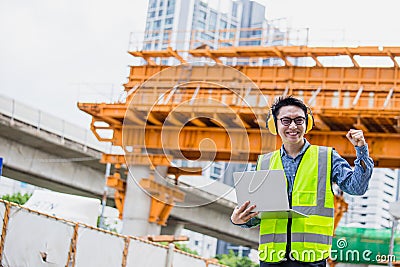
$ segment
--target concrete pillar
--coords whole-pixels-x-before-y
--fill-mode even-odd
[[[151,200],[150,196],[138,184],[142,178],[148,178],[150,174],[150,170],[149,166],[130,166],[127,180],[126,191],[123,215],[123,225],[122,234],[136,236],[155,235],[159,235],[161,231],[161,226],[155,223],[148,223]]]
[[[161,230],[161,234],[163,235],[167,235],[180,236],[182,233],[183,228],[184,230],[184,224],[182,223],[168,223],[168,225],[167,226],[162,228]]]
[[[163,184],[167,184],[165,178],[168,168],[168,166],[157,166],[154,172],[154,177],[155,181],[156,181]]]

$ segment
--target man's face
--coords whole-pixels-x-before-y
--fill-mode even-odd
[[[277,117],[277,124],[278,132],[284,144],[295,144],[299,143],[303,141],[303,137],[305,133],[306,128],[305,117],[304,111],[300,107],[294,106],[285,106],[280,108]]]

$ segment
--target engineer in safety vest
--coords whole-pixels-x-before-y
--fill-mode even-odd
[[[354,195],[362,195],[366,192],[373,169],[374,162],[369,156],[368,146],[364,138],[362,130],[350,129],[346,135],[347,138],[355,148],[357,156],[354,169],[331,147],[311,145],[303,136],[313,127],[313,119],[311,111],[301,100],[290,96],[278,98],[271,108],[267,121],[267,127],[272,134],[279,134],[283,144],[279,150],[258,157],[257,169],[283,169],[287,180],[287,187],[290,207],[309,216],[305,218],[267,219],[260,219],[257,212],[253,212],[255,205],[250,205],[248,201],[239,207],[235,208],[231,216],[232,223],[248,229],[259,225],[260,231],[260,240],[259,249],[260,267],[295,266],[326,266],[326,259],[329,258],[334,228],[334,196],[331,183],[336,183],[342,191]]]

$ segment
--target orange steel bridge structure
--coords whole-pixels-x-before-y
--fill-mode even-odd
[[[161,51],[129,51],[133,56],[142,58],[148,63],[138,66],[131,66],[128,82],[124,85],[127,96],[125,103],[78,103],[79,108],[92,116],[91,129],[100,141],[110,141],[117,146],[128,146],[133,149],[126,151],[126,158],[115,155],[104,155],[103,162],[112,163],[118,168],[125,164],[170,165],[170,159],[186,158],[190,160],[207,159],[212,155],[214,161],[244,161],[255,162],[258,155],[275,149],[281,145],[278,138],[269,134],[264,126],[269,106],[277,96],[290,95],[301,98],[311,107],[315,121],[314,129],[306,136],[312,144],[332,146],[351,163],[355,160],[355,151],[344,135],[351,128],[363,129],[369,146],[369,150],[376,167],[396,168],[400,166],[400,71],[396,58],[400,56],[400,47],[327,47],[283,46],[263,47],[259,46],[227,47],[213,50],[205,47],[184,52],[188,56],[206,61],[210,64],[189,64],[182,52],[171,48]],[[250,65],[232,65],[232,70],[239,71],[249,78],[256,86],[250,88],[246,82],[231,77],[225,68],[216,68],[212,64],[231,62],[237,58],[249,60]],[[116,204],[122,214],[125,183],[116,171],[107,184],[116,188]],[[174,199],[164,210],[173,207],[173,201],[182,201],[184,197],[179,191],[171,192],[150,182],[151,177],[142,184],[159,193],[173,195]],[[383,57],[392,62],[391,66],[362,66],[361,62],[364,57]],[[169,212],[163,213],[152,209],[162,203],[153,202],[149,221],[165,224]],[[159,58],[174,58],[183,64],[180,68],[157,64]],[[326,58],[345,58],[350,62],[349,66],[339,66],[324,64]],[[257,65],[258,59],[279,58],[282,62],[282,66],[269,66]],[[201,170],[169,168],[168,173],[177,176],[195,171],[198,175]],[[300,66],[293,63],[295,58],[313,60],[313,66]],[[347,206],[338,201],[337,216],[337,223]],[[211,139],[215,145],[210,147],[201,143],[206,138]],[[100,133],[105,130],[112,131],[112,136],[104,137]],[[221,103],[230,110],[222,109],[214,103]],[[152,155],[142,154],[144,148]],[[203,102],[192,102],[196,99],[203,99]],[[251,140],[246,146],[244,139]]]

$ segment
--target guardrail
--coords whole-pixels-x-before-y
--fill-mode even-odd
[[[0,96],[0,113],[8,117],[12,120],[16,120],[21,121],[34,127],[39,131],[44,130],[60,136],[61,139],[68,139],[100,151],[104,152],[109,150],[109,145],[106,143],[98,141],[89,129],[85,129],[75,124],[66,121],[43,111],[29,106],[19,102],[14,99],[1,95]]]

